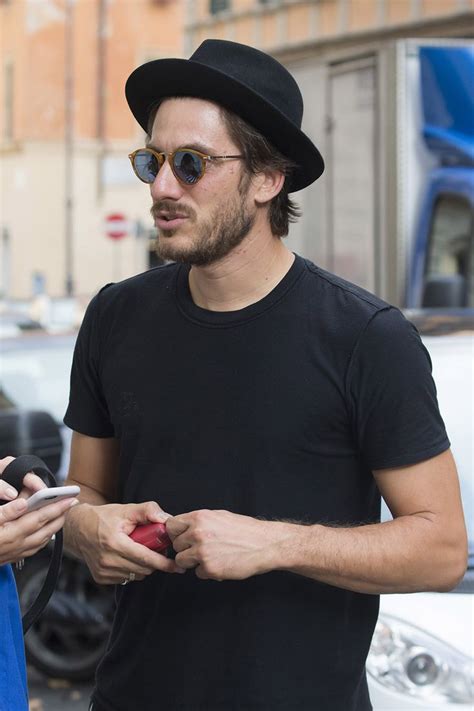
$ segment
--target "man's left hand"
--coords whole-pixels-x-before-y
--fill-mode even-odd
[[[167,518],[166,527],[176,553],[175,562],[182,568],[195,569],[197,576],[202,579],[229,580],[239,580],[267,572],[277,567],[279,544],[288,538],[288,532],[285,524],[278,522],[264,521],[222,510],[198,510],[193,512]]]

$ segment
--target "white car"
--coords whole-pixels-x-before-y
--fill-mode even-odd
[[[380,614],[367,663],[367,668],[371,700],[375,711],[407,711],[414,709],[429,711],[474,711],[474,446],[474,331],[466,329],[457,333],[423,336],[423,340],[431,356],[441,413],[445,422],[458,468],[469,540],[470,559],[469,568],[462,583],[451,593],[423,593],[381,596]],[[442,326],[446,323],[438,319],[438,323]],[[386,509],[384,519],[390,516]]]
[[[17,337],[0,334],[0,412],[2,408],[1,395],[5,398],[4,408],[8,404],[21,410],[42,411],[49,413],[58,425],[62,441],[61,461],[58,470],[54,472],[60,483],[65,479],[69,462],[71,432],[62,422],[68,401],[70,372],[76,333],[50,334],[40,330],[31,330]],[[7,450],[3,454],[18,454],[27,452]],[[29,443],[27,436],[23,444]],[[6,443],[0,441],[0,446]]]

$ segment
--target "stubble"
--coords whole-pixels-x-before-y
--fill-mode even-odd
[[[169,260],[196,266],[208,265],[220,260],[241,244],[250,231],[255,221],[256,215],[256,209],[252,212],[247,205],[246,198],[250,181],[242,180],[233,200],[228,200],[219,205],[208,220],[199,221],[195,212],[187,208],[185,214],[189,221],[194,222],[194,232],[192,240],[184,246],[174,242],[173,237],[180,229],[160,230],[155,245],[155,251],[159,259],[165,261]],[[165,210],[170,214],[176,213],[183,214],[183,209],[175,206],[172,202],[164,200],[154,204],[150,211],[153,217],[161,210]]]

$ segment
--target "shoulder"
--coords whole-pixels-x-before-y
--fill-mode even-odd
[[[158,295],[160,293],[166,292],[174,282],[179,266],[174,263],[156,267],[118,282],[107,284],[100,289],[96,297],[97,300],[104,306],[112,305],[117,302],[132,299],[138,295],[147,295],[151,291]]]
[[[317,324],[318,332],[323,336],[326,347],[332,348],[335,360],[341,352],[346,357],[352,357],[361,351],[370,353],[372,349],[392,354],[406,347],[425,352],[417,330],[398,308],[366,290],[315,265],[311,261],[304,259],[307,275],[304,298],[310,313],[311,324]]]
[[[82,321],[80,333],[83,340],[88,333],[93,340],[105,342],[110,332],[126,330],[153,309],[159,309],[163,304],[168,304],[173,292],[172,288],[179,268],[177,264],[169,264],[152,269],[119,282],[106,284],[95,294],[89,303]]]
[[[391,305],[387,302],[361,287],[319,267],[309,260],[304,259],[306,268],[311,278],[312,287],[317,291],[324,294],[326,302],[333,302],[335,306],[339,305],[354,311],[370,316],[378,311],[391,308]]]
[[[352,350],[367,329],[374,330],[382,337],[394,329],[404,328],[408,323],[402,314],[397,308],[370,292],[348,281],[317,266],[305,259],[306,278],[304,282],[304,294],[305,308],[309,310],[310,318],[314,322],[336,341],[338,347],[344,346]]]
[[[170,297],[179,267],[180,266],[174,263],[154,268],[119,282],[106,284],[98,291],[89,304],[88,311],[93,313],[100,321],[107,320],[116,316],[122,319],[132,315],[138,310],[142,312],[153,305],[158,306],[162,301],[167,301]]]

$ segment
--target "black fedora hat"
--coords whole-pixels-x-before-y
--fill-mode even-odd
[[[189,96],[213,101],[231,110],[254,127],[285,156],[293,160],[298,166],[292,174],[289,187],[292,192],[302,189],[316,180],[324,171],[324,162],[317,148],[301,130],[303,110],[303,100],[298,85],[290,73],[282,65],[269,55],[249,46],[229,41],[210,39],[204,41],[189,59],[158,59],[136,68],[127,80],[125,92],[130,109],[140,125],[146,131],[151,108],[161,99],[172,96]]]

